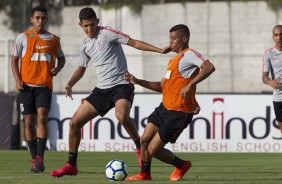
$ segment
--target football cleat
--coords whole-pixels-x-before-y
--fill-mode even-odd
[[[150,173],[148,173],[140,172],[140,173],[133,176],[128,177],[124,180],[126,181],[130,181],[145,180],[152,180]]]
[[[32,166],[30,171],[36,173],[37,173],[36,164],[36,159],[32,159]]]
[[[65,175],[76,175],[78,173],[78,169],[77,166],[73,166],[67,162],[63,167],[57,170],[54,170],[50,172],[50,175],[54,177],[61,177]]]
[[[36,171],[39,172],[44,172],[45,168],[43,160],[43,157],[39,156],[36,156],[36,165],[35,163]]]
[[[177,181],[181,180],[185,173],[189,170],[191,166],[191,162],[189,161],[184,161],[184,165],[180,168],[178,168],[176,167],[174,171],[172,173],[170,177],[170,181]]]

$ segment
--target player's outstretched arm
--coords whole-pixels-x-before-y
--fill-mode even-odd
[[[137,84],[143,87],[154,91],[159,92],[161,93],[162,91],[162,87],[161,82],[153,82],[140,79],[137,78],[130,73],[128,72],[127,71],[124,75],[125,79],[129,82],[133,84]]]
[[[68,96],[72,99],[70,100],[73,100],[72,95],[72,88],[83,76],[86,70],[86,68],[82,66],[79,66],[73,74],[71,78],[67,84],[65,88],[65,93],[67,98]]]
[[[166,46],[165,48],[161,49],[145,42],[137,40],[130,38],[127,44],[128,45],[135,48],[139,50],[148,51],[159,53],[165,54],[171,51],[170,46]]]

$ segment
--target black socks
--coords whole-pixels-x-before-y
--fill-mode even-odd
[[[176,156],[175,157],[172,163],[171,164],[179,168],[181,168],[183,166],[184,162],[185,161],[181,159]]]
[[[77,164],[77,157],[78,153],[75,153],[69,152],[69,160],[68,161],[72,166],[76,166]]]
[[[31,155],[32,159],[35,159],[37,154],[37,140],[32,140],[34,141],[27,141],[28,145]]]
[[[142,166],[141,167],[141,172],[148,173],[150,173],[151,163],[152,162],[149,162],[141,161]]]

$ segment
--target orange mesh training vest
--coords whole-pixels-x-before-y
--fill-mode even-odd
[[[45,39],[40,38],[39,35],[32,30],[27,30],[25,34],[27,38],[27,47],[26,52],[22,59],[21,65],[21,69],[20,71],[23,83],[28,85],[41,86],[46,86],[52,90],[53,86],[52,82],[53,76],[50,75],[48,71],[55,67],[56,55],[59,48],[60,44],[59,40],[57,36],[53,35]]]
[[[194,71],[190,78],[183,78],[180,74],[178,70],[178,63],[183,56],[182,52],[183,53],[190,49],[189,48],[184,50],[169,61],[167,69],[167,73],[164,80],[162,91],[163,97],[162,101],[164,106],[169,110],[179,111],[192,113],[196,114],[199,112],[200,108],[195,98],[196,88],[196,87],[192,88],[189,94],[186,95],[185,99],[183,99],[179,93],[180,89],[187,85],[191,80],[192,79],[199,73],[200,69],[198,68]]]

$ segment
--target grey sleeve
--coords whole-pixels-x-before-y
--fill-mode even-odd
[[[270,52],[266,51],[263,58],[263,72],[270,72],[270,60],[269,53]]]
[[[191,49],[192,50],[188,50],[184,55],[182,59],[185,61],[191,62],[192,63],[200,68],[200,67],[204,61],[208,60],[207,59],[203,57],[200,53],[196,51]]]
[[[86,48],[84,44],[82,44],[80,48],[80,62],[79,66],[87,67],[90,60],[90,56],[86,53]]]
[[[178,66],[178,70],[181,76],[185,78],[187,78],[191,76],[195,70],[201,66],[203,62],[207,61],[206,60],[201,54],[193,50],[188,50],[181,59]]]
[[[130,36],[123,33],[117,30],[113,29],[109,27],[105,28],[105,30],[108,40],[111,42],[117,43],[125,45],[127,44],[130,37]]]
[[[22,33],[17,36],[13,46],[12,54],[13,56],[22,57],[25,53],[27,41],[26,35],[23,33]]]

